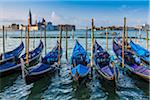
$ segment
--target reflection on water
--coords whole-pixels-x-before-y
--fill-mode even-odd
[[[87,99],[94,100],[124,100],[128,99],[135,100],[148,100],[149,96],[148,83],[143,82],[140,80],[134,79],[125,74],[126,75],[121,75],[118,80],[117,85],[119,88],[115,89],[115,94],[113,91],[114,88],[110,86],[103,81],[99,79],[97,74],[95,71],[92,78],[90,81],[86,81],[86,84],[81,86],[77,89],[77,84],[74,82],[69,73],[70,73],[69,67],[71,66],[66,65],[65,52],[65,40],[63,37],[62,41],[63,53],[64,51],[63,56],[61,60],[61,67],[60,72],[56,72],[55,75],[51,75],[44,78],[30,85],[26,85],[24,80],[21,77],[21,75],[15,74],[4,78],[0,78],[0,99],[5,100],[38,100],[42,99],[49,100],[71,100],[69,99],[76,100],[83,100]],[[12,50],[13,49],[19,45],[21,40],[17,38],[8,38],[6,41],[6,51]],[[57,40],[57,38],[47,38],[47,52],[51,50],[55,45]],[[70,38],[68,40],[68,58],[70,59],[74,45],[74,40]],[[97,40],[102,46],[104,49],[106,46],[106,40],[104,39],[97,39]],[[113,51],[112,50],[112,41],[113,40],[109,39],[109,54],[114,55]],[[85,47],[85,39],[83,38],[75,38],[80,42],[83,47]],[[91,41],[89,37],[88,42],[88,53],[90,56],[91,42]],[[30,50],[34,49],[33,48],[33,44],[34,38],[30,39]],[[145,40],[139,40],[140,42],[139,43],[144,47],[146,47],[145,42],[146,44]],[[2,51],[2,38],[0,38],[0,54]],[[39,38],[35,40],[35,45],[36,47],[39,43]],[[76,34],[78,33],[77,31]],[[44,51],[43,54],[44,56]]]
[[[47,90],[49,85],[51,84],[51,77],[46,77],[42,79],[41,80],[34,83],[33,82],[33,86],[30,90],[31,92],[28,97],[27,100],[35,100],[40,99],[43,93],[43,92]]]
[[[6,89],[13,85],[13,83],[17,78],[19,75],[20,74],[12,74],[12,75],[5,77],[1,78],[0,81],[0,92],[4,92],[5,90]],[[9,81],[8,82],[8,80],[9,80]]]

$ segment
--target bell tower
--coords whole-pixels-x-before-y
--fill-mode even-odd
[[[29,26],[33,25],[32,24],[32,15],[30,10],[29,10],[28,23]]]

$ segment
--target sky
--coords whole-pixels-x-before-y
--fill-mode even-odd
[[[32,15],[33,22],[34,24],[35,20],[39,21],[43,18],[45,18],[47,22],[50,21],[55,25],[60,24],[72,24],[76,25],[77,28],[85,28],[86,26],[91,27],[91,19],[94,18],[95,23],[95,26],[110,26],[114,25],[119,26],[123,26],[123,18],[126,17],[127,19],[127,25],[129,26],[133,26],[142,25],[145,23],[150,23],[150,5],[149,0],[98,0],[94,1],[86,0],[72,0],[68,1],[58,0],[52,1],[54,0],[38,0],[40,1],[32,0],[0,0],[0,26],[3,25],[9,25],[13,23],[23,24],[27,24],[28,14],[30,8]]]

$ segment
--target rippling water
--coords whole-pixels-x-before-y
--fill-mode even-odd
[[[148,100],[149,98],[149,87],[148,83],[146,83],[140,80],[138,80],[131,78],[127,75],[125,75],[121,74],[116,85],[120,88],[116,90],[116,93],[111,92],[114,88],[108,85],[104,82],[99,79],[97,74],[94,70],[94,74],[91,80],[87,81],[86,84],[81,86],[77,88],[76,84],[71,77],[69,73],[70,73],[69,67],[71,67],[66,64],[65,53],[65,40],[63,37],[62,42],[63,51],[63,56],[61,60],[61,67],[60,72],[56,72],[55,74],[50,76],[50,75],[36,82],[26,86],[25,82],[19,74],[14,74],[7,77],[1,78],[0,79],[0,99],[5,100],[36,100],[40,99],[47,100],[78,100],[118,100],[118,99],[123,100]],[[21,39],[19,38],[7,38],[6,40],[5,38],[6,44],[6,51],[12,50],[13,49],[20,44]],[[55,46],[57,39],[58,38],[47,38],[47,52],[48,52]],[[74,41],[71,37],[67,40],[69,41],[68,50],[68,58],[70,59],[74,45]],[[85,31],[79,32],[78,31],[75,33],[75,37],[85,48],[85,39],[83,38],[77,38],[77,36],[83,32],[85,33]],[[104,49],[106,46],[106,41],[107,40],[98,38],[97,40],[103,47]],[[112,50],[112,41],[113,40],[109,39],[109,53],[113,55],[114,55],[113,51]],[[139,42],[143,47],[146,47],[145,42],[146,44],[145,40],[140,39]],[[89,37],[88,42],[88,54],[90,54],[90,51],[91,41]],[[12,34],[17,36],[21,32],[10,32],[12,33],[8,33],[8,37],[12,35]],[[32,51],[34,42],[33,44],[34,38],[30,39],[30,48]],[[2,53],[2,38],[0,38],[0,53]],[[37,46],[39,42],[39,38],[35,38],[35,46]],[[39,31],[36,35],[40,35]],[[55,34],[60,33],[58,32],[54,32]],[[51,32],[47,34],[50,35]],[[43,51],[43,56],[44,54],[44,49]],[[137,32],[132,32],[135,33]]]

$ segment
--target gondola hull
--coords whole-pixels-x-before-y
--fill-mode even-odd
[[[74,82],[75,80],[78,84],[79,85],[83,84],[85,80],[86,81],[88,79],[88,75],[90,71],[90,68],[86,66],[79,64],[79,65],[73,68],[71,72],[72,75],[74,79]]]
[[[25,81],[27,85],[37,81],[40,80],[40,79],[54,74],[54,73],[57,69],[53,66],[53,68],[50,68],[43,72],[38,73],[34,74],[30,74],[32,75],[28,74],[25,76]],[[51,66],[53,65],[48,65]]]
[[[150,79],[150,75],[149,72],[150,74],[150,69],[147,67],[141,65],[141,63],[137,63],[135,59],[137,58],[132,57],[135,55],[131,52],[126,50],[125,52],[124,50],[125,56],[124,54],[125,60],[124,58],[125,63],[125,67],[127,70],[128,73],[129,71],[131,75],[131,72],[133,76],[136,76],[143,79],[144,80],[148,81],[149,83]],[[115,53],[118,58],[118,59],[122,61],[122,55],[121,57],[122,54],[121,45],[120,45],[115,41],[113,41],[113,49]]]
[[[5,70],[6,71],[1,71],[0,73],[0,77],[4,77],[14,73],[18,73],[19,71],[20,69],[21,71],[21,64],[17,64],[19,65],[13,66],[13,68]]]
[[[129,76],[134,79],[139,79],[149,83],[150,81],[150,76],[146,76],[138,72],[136,72],[131,69],[130,68],[126,63],[126,68],[129,70],[126,71]],[[150,75],[150,70],[149,73]]]
[[[117,86],[116,83],[115,77],[112,77],[112,80],[108,80],[107,78],[103,78],[105,77],[96,70],[97,75],[98,73],[98,78],[100,81],[100,82],[102,85],[107,91],[111,90],[111,92],[116,93]]]
[[[22,55],[20,58],[16,58],[15,61],[16,62],[7,62],[7,61],[4,63],[0,65],[0,77],[3,77],[7,75],[15,73],[21,71],[21,63],[20,59],[24,59],[24,61],[26,61],[26,54]],[[41,40],[39,46],[32,51],[29,52],[29,56],[30,55],[28,59],[29,61],[29,66],[31,66],[36,64],[40,61],[39,60],[40,57],[44,46],[42,41]],[[27,63],[23,63],[25,64]]]
[[[79,85],[85,84],[83,83],[89,79],[88,77],[89,75],[89,71],[86,75],[82,76],[78,76],[78,79],[77,77],[72,75],[74,81],[77,82],[78,86]]]
[[[21,73],[21,65],[20,58],[17,64],[13,66],[8,69],[2,70],[0,72],[0,77],[4,77],[14,73],[19,73],[17,72]],[[40,59],[41,54],[38,55],[34,58],[30,60],[29,61],[29,66],[33,66],[37,64],[39,61],[39,57]]]
[[[78,80],[73,79],[74,82],[79,86],[85,85],[85,84],[89,79],[88,75],[90,74],[87,74],[87,75],[83,77],[79,77]],[[73,76],[73,78],[74,78],[74,77]],[[85,81],[86,81],[86,82],[85,83]]]
[[[133,71],[128,70],[126,71],[128,75],[132,78],[137,80],[141,80],[149,83],[150,81],[150,79],[145,77],[143,77],[134,73]]]
[[[15,61],[12,59],[18,58],[22,52],[24,48],[24,45],[22,41],[21,43],[18,47],[11,51],[7,52],[4,53],[6,54],[1,54],[0,57],[0,64],[6,61]],[[3,58],[3,59],[2,60],[2,58]]]
[[[113,63],[113,59],[112,61],[111,57],[108,52],[103,49],[97,42],[96,40],[94,46],[94,52],[93,50],[95,57],[94,55],[94,60],[96,65],[95,68],[98,75],[102,82],[102,83],[106,82],[106,84],[108,84],[110,86],[115,88],[116,86],[116,82],[115,84],[116,79],[119,74],[119,73],[118,69],[114,66],[112,65]]]
[[[39,80],[42,78],[45,78],[43,77],[51,75],[58,69],[60,68],[57,68],[59,53],[59,44],[57,41],[57,44],[49,53],[44,56],[46,57],[43,57],[39,64],[38,64],[35,66],[25,69],[25,67],[23,63],[22,65],[22,73],[23,77],[25,80],[26,84],[30,84]],[[60,48],[60,58],[61,58],[63,51],[62,53],[62,48]],[[21,60],[22,64],[23,62],[23,60]]]
[[[86,51],[85,50],[80,43],[76,40],[76,43],[74,48],[73,51],[71,58],[71,63],[73,66],[71,70],[71,74],[74,80],[75,81],[79,84],[77,85],[80,85],[85,82],[82,81],[86,81],[86,80],[88,77],[89,71],[90,73],[90,68],[87,66],[90,62],[89,56],[88,56]]]
[[[105,83],[113,87],[116,87],[116,81],[115,83],[116,79],[115,81],[115,75],[114,75],[110,77],[107,77],[106,74],[105,76],[103,72],[96,68],[96,71],[98,75],[98,78],[103,82],[107,82]]]
[[[140,58],[143,62],[144,63],[148,65],[150,65],[150,62],[142,58]]]

